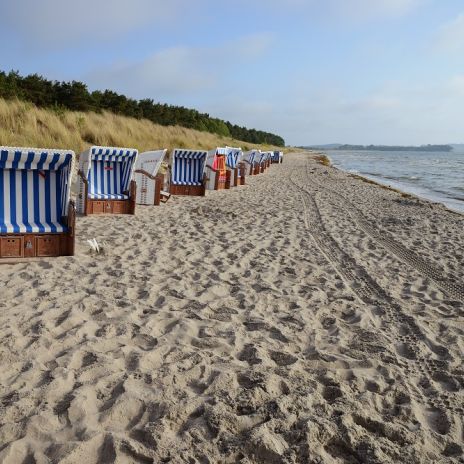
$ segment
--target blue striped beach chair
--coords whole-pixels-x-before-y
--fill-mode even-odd
[[[139,153],[135,166],[134,177],[137,186],[136,203],[142,205],[160,205],[161,201],[165,202],[169,199],[170,194],[164,190],[164,174],[159,171],[161,167],[168,149]]]
[[[56,256],[70,256],[74,254],[75,205],[70,199],[70,191],[75,153],[70,150],[64,150],[10,147],[0,147],[0,258],[22,258]]]
[[[174,149],[171,155],[170,164],[170,194],[176,195],[205,196],[205,170],[206,160],[208,153],[207,151],[182,149]]]
[[[267,162],[269,158],[269,153],[271,152],[263,151],[256,157],[255,158],[256,168],[256,172],[257,174],[264,173],[267,167]]]
[[[257,174],[257,165],[259,168],[259,164],[257,164],[257,160],[261,155],[261,151],[259,150],[251,150],[244,153],[242,158],[244,163],[245,163],[245,167],[247,174],[251,176]]]
[[[79,164],[79,191],[77,205],[78,212],[85,215],[94,214],[135,214],[136,182],[132,179],[138,154],[137,149],[127,148],[93,146],[80,155]]]
[[[227,154],[226,163],[227,168],[230,173],[230,185],[233,186],[245,185],[246,171],[244,162],[242,162],[243,153],[241,149],[242,148],[226,147]]]
[[[276,164],[281,164],[283,160],[283,152],[281,151],[274,151],[272,152],[271,163]]]

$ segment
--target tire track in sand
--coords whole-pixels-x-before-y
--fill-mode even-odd
[[[335,190],[329,188],[316,181],[313,181],[319,188],[333,194],[336,197],[340,199],[343,206],[343,210],[348,212],[362,230],[389,252],[424,276],[430,279],[449,297],[464,303],[464,285],[455,282],[449,278],[443,276],[443,272],[421,257],[403,245],[399,243],[386,231],[379,229],[370,222],[359,208],[344,196]]]
[[[302,199],[304,224],[315,244],[358,299],[364,303],[379,308],[383,310],[386,321],[397,329],[399,333],[395,338],[398,355],[407,361],[405,369],[407,374],[415,374],[421,378],[419,385],[428,405],[439,417],[439,433],[446,434],[452,426],[445,411],[450,411],[460,414],[464,413],[464,409],[456,398],[453,391],[439,391],[431,384],[430,379],[439,380],[443,378],[449,378],[449,354],[447,349],[430,343],[412,317],[404,313],[399,303],[394,300],[353,258],[340,248],[327,229],[313,194],[302,185],[295,181],[292,173],[289,178],[290,182]],[[432,351],[439,359],[432,359],[423,355],[420,349],[419,344],[424,344],[428,350]],[[306,163],[305,175],[306,181],[310,179]],[[404,366],[404,363],[398,360],[398,366]],[[423,401],[423,396],[418,399]]]

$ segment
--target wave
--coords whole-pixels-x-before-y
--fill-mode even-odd
[[[330,152],[331,163],[340,169],[369,178],[375,181],[424,198],[436,202],[440,202],[453,209],[464,211],[464,171],[461,166],[464,162],[464,155],[448,156],[439,160],[436,156],[428,156],[422,153],[390,153],[387,162],[385,157],[379,157],[377,153],[364,152],[359,156],[348,156],[342,153],[336,153]]]

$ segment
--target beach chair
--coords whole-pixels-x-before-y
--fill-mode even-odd
[[[138,153],[137,149],[127,148],[93,146],[81,154],[79,160],[79,190],[77,204],[77,209],[79,213],[87,215],[94,214],[135,214],[136,184],[133,178],[134,169]]]
[[[205,165],[205,187],[209,190],[215,190],[230,189],[230,172],[226,168],[227,149],[222,147],[218,147],[208,152]]]
[[[226,166],[228,171],[230,171],[230,186],[235,187],[241,185],[245,185],[246,172],[245,163],[241,161],[243,156],[243,152],[240,148],[226,147],[227,156],[226,159]]]
[[[170,194],[176,195],[205,196],[205,167],[208,151],[181,149],[174,149],[171,155],[169,166],[170,172]]]
[[[271,162],[274,164],[281,164],[283,160],[283,152],[281,151],[273,151],[272,154]]]
[[[245,152],[242,159],[245,164],[245,169],[247,174],[251,176],[257,174],[256,169],[257,164],[256,160],[259,156],[260,158],[261,151],[259,150],[252,150]]]
[[[272,151],[268,151],[267,153],[266,164],[266,168],[267,170],[270,166],[272,162],[273,151],[272,153]]]
[[[268,152],[260,152],[255,158],[255,175],[258,174],[264,173],[266,169],[266,164],[268,156]]]
[[[0,258],[20,258],[70,256],[74,255],[75,231],[75,205],[70,199],[70,191],[75,153],[70,150],[63,150],[13,147],[0,147]]]
[[[134,177],[137,186],[136,199],[136,203],[142,205],[160,205],[160,202],[165,202],[169,199],[170,194],[164,190],[164,174],[160,172],[160,169],[166,154],[167,150],[160,150],[144,152],[138,155],[135,166]]]

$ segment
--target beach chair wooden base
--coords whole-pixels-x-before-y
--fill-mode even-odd
[[[4,234],[0,235],[0,259],[12,260],[17,259],[47,257],[70,256],[74,256],[75,240],[75,208],[74,204],[70,204],[68,212],[68,216],[63,222],[68,226],[68,231],[64,233],[18,233]]]
[[[116,200],[94,199],[88,198],[88,182],[81,172],[80,170],[78,173],[83,180],[84,184],[84,199],[85,197],[84,215],[101,214],[135,214],[136,187],[136,183],[133,179],[130,184],[130,191],[125,193],[130,197],[126,200]]]
[[[129,200],[88,200],[86,206],[86,215],[97,214],[135,214],[131,210],[132,202]]]
[[[230,173],[227,171],[222,171],[214,169],[209,166],[205,166],[208,172],[205,176],[206,187],[207,186],[209,190],[221,190],[230,188]],[[209,176],[213,176],[214,182]]]
[[[170,187],[170,191],[171,195],[197,196],[205,196],[205,186],[203,185],[199,186],[177,185],[171,185]]]

